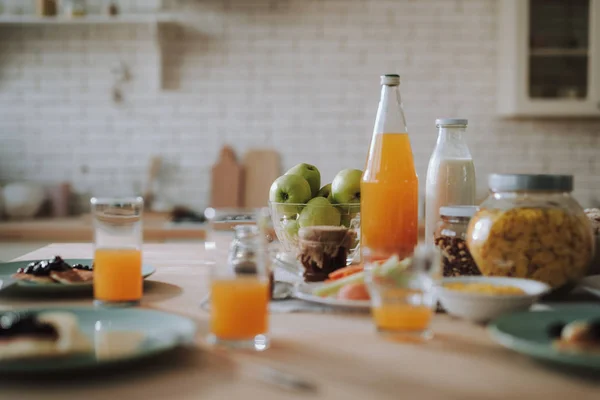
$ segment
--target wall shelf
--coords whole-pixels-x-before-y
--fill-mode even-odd
[[[78,17],[55,16],[49,17],[41,17],[34,15],[14,15],[0,14],[0,27],[23,29],[29,27],[40,27],[52,25],[69,26],[98,26],[121,25],[149,25],[151,28],[151,35],[156,45],[156,61],[157,67],[156,88],[161,90],[164,86],[164,59],[163,54],[166,43],[164,36],[164,31],[163,27],[176,23],[177,19],[172,15],[163,13],[145,14],[123,14],[115,16],[101,15],[89,15]]]
[[[0,25],[51,25],[55,24],[60,25],[84,25],[95,24],[99,25],[106,24],[155,24],[173,22],[174,20],[169,14],[124,14],[115,16],[95,15],[90,15],[79,17],[67,17],[63,16],[41,17],[33,15],[0,15]]]
[[[547,57],[569,57],[588,56],[589,50],[586,48],[579,49],[575,48],[571,49],[565,48],[533,48],[529,51],[531,56]]]

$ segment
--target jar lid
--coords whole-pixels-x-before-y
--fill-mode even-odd
[[[400,83],[400,76],[396,74],[385,74],[387,75],[382,75],[380,78],[381,85],[394,86],[398,86]]]
[[[573,190],[573,175],[546,175],[524,174],[491,174],[488,179],[488,183],[490,190],[495,192],[528,190],[535,191],[558,191],[569,192]]]
[[[459,217],[470,218],[477,212],[478,206],[445,206],[440,208],[440,215],[450,217]]]
[[[467,126],[468,124],[468,119],[452,118],[439,118],[435,120],[436,126],[436,127],[445,126]]]

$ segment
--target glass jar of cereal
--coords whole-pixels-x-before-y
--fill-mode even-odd
[[[480,205],[479,210],[471,220],[468,228],[467,241],[471,253],[483,275],[516,277],[534,279],[544,282],[555,288],[574,282],[585,276],[593,255],[594,247],[592,228],[581,207],[570,194],[573,188],[573,177],[565,175],[542,175],[494,174],[489,177],[490,196]]]

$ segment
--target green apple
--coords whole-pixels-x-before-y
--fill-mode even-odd
[[[309,205],[320,206],[331,206],[331,203],[326,198],[322,197],[316,197],[312,199],[306,204],[307,208]]]
[[[335,203],[344,204],[349,204],[353,203],[356,204],[360,203],[360,183],[362,175],[362,171],[357,169],[344,169],[335,176],[332,182],[332,196]]]
[[[303,209],[298,218],[298,223],[300,227],[313,226],[322,226],[326,225],[331,226],[340,226],[341,216],[340,211],[335,208],[336,207],[331,206],[327,200],[323,198],[316,198],[310,201],[321,199],[328,202],[325,204],[320,201],[309,204]]]
[[[360,212],[360,203],[355,203],[345,207],[347,208],[347,212],[350,216],[354,217],[356,214]]]
[[[349,228],[351,223],[352,218],[351,215],[345,212],[342,212],[341,215],[341,225],[346,227]]]
[[[332,185],[330,184],[332,183],[324,185],[321,189],[320,188],[316,196],[318,197],[322,197],[327,198],[331,203],[332,199],[331,187]]]
[[[309,183],[302,176],[296,175],[283,175],[276,179],[270,187],[269,198],[270,202],[285,203],[305,203],[311,199],[311,189]]]
[[[320,171],[313,165],[305,163],[301,163],[293,167],[284,174],[287,175],[298,175],[303,177],[309,183],[311,190],[311,197],[316,197],[320,187],[321,181]]]
[[[311,191],[310,186],[304,178],[298,175],[283,175],[276,179],[271,186],[269,194],[269,198],[270,202],[281,203],[289,203],[295,205],[288,205],[278,204],[274,205],[276,214],[277,212],[280,218],[283,217],[294,217],[304,207],[297,204],[303,204],[311,199]]]
[[[357,212],[352,212],[354,211],[349,212],[345,210],[341,211],[341,225],[346,226],[344,227],[350,228],[351,226],[352,221],[356,216],[358,214],[358,210]],[[354,208],[354,205],[349,207]]]
[[[298,222],[296,220],[288,219],[290,220],[286,220],[282,221],[285,234],[288,238],[289,240],[293,240],[297,237],[299,228]]]

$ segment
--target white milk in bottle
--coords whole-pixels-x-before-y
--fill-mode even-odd
[[[434,234],[439,218],[439,209],[444,206],[463,205],[474,205],[476,193],[475,171],[472,158],[463,136],[466,130],[468,121],[464,119],[436,119],[436,125],[439,130],[437,143],[429,162],[426,181],[425,214],[425,243],[434,243]]]

